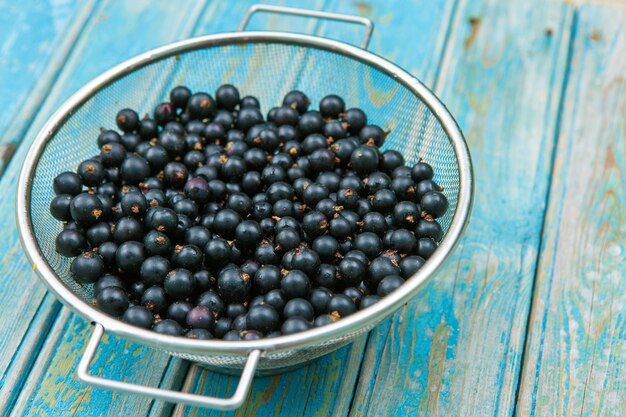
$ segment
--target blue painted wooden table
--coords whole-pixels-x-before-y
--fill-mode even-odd
[[[241,409],[225,415],[344,416],[430,415],[451,416],[513,416],[626,415],[626,88],[626,4],[622,1],[424,0],[398,1],[282,0],[269,3],[364,15],[377,22],[371,49],[402,66],[436,91],[454,114],[467,137],[475,164],[476,186],[475,207],[467,233],[445,269],[414,300],[391,319],[351,345],[291,373],[256,379],[251,395]],[[102,71],[142,51],[189,36],[234,30],[252,1],[154,1],[0,0],[0,235],[0,413],[12,416],[106,416],[219,415],[214,411],[179,406],[87,387],[76,380],[76,366],[92,327],[56,302],[39,282],[21,250],[13,215],[17,176],[28,147],[43,122],[66,97]],[[149,385],[223,396],[233,391],[237,378],[220,375],[111,336],[98,353],[95,366],[105,376]],[[257,17],[251,25],[257,29],[297,30],[357,43],[361,33],[354,27],[298,19]],[[111,360],[117,368],[102,366]]]

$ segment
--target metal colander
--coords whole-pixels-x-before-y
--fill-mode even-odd
[[[388,317],[409,300],[440,266],[458,241],[469,215],[472,195],[472,174],[469,154],[460,130],[442,103],[416,79],[393,64],[363,49],[325,38],[278,32],[235,32],[195,38],[168,45],[140,55],[112,69],[80,89],[56,112],[38,134],[26,159],[19,182],[17,215],[22,242],[37,271],[52,292],[70,308],[95,324],[95,330],[79,367],[79,376],[86,382],[103,387],[156,397],[166,400],[226,409],[242,404],[255,371],[278,371],[298,366],[347,344]],[[93,286],[77,283],[69,272],[70,260],[55,253],[55,238],[62,227],[49,213],[48,206],[54,195],[52,187],[53,178],[61,172],[75,170],[78,162],[99,153],[96,142],[101,127],[111,127],[120,108],[129,107],[147,113],[166,98],[173,86],[186,85],[194,91],[213,91],[223,83],[234,84],[244,94],[259,97],[263,112],[276,105],[289,90],[305,91],[314,104],[330,93],[342,96],[347,104],[365,110],[370,121],[390,132],[382,148],[399,150],[410,164],[422,159],[436,168],[435,181],[442,185],[450,204],[449,212],[441,220],[444,237],[439,247],[425,265],[398,290],[371,307],[330,325],[294,335],[256,341],[228,342],[219,340],[201,341],[163,335],[133,327],[103,314],[92,307]],[[212,398],[102,379],[88,374],[87,368],[105,330],[126,338],[221,371],[244,369],[238,389],[231,399]],[[295,14],[364,24],[368,30],[362,46],[366,47],[373,28],[372,22],[365,18],[269,6],[253,6],[245,17],[241,30],[255,11]]]

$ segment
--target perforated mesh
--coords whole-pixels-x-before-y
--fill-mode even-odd
[[[411,91],[388,74],[352,58],[326,50],[279,43],[249,43],[210,47],[163,59],[135,70],[96,93],[72,114],[47,145],[40,158],[32,183],[31,210],[32,221],[37,241],[45,258],[63,283],[88,303],[92,297],[92,286],[77,284],[69,273],[69,260],[54,253],[54,241],[62,226],[49,215],[48,206],[53,197],[52,180],[61,171],[75,170],[78,162],[98,153],[96,142],[100,127],[113,128],[116,112],[125,107],[137,109],[140,113],[149,112],[160,102],[167,100],[169,90],[177,85],[183,84],[195,91],[207,91],[211,94],[220,84],[229,83],[237,86],[244,95],[252,94],[259,98],[264,113],[279,103],[288,91],[296,89],[306,92],[314,104],[324,96],[333,93],[344,97],[348,107],[360,107],[367,113],[370,123],[378,124],[390,132],[383,148],[399,150],[410,164],[422,159],[435,167],[436,181],[443,186],[450,205],[447,215],[440,220],[446,233],[456,209],[459,186],[459,170],[452,144],[438,120],[425,104]],[[334,350],[370,328],[363,328],[356,332],[331,341],[322,346],[314,346],[267,357],[262,361],[261,368],[289,366],[308,360]],[[213,365],[241,367],[246,358],[222,356],[186,356],[178,352],[170,352],[179,356]]]

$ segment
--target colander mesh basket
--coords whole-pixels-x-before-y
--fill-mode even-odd
[[[450,202],[450,210],[440,221],[445,233],[456,210],[459,185],[459,172],[454,150],[446,132],[432,112],[415,94],[388,74],[338,53],[326,50],[305,48],[297,45],[264,42],[217,46],[174,55],[137,69],[97,92],[70,116],[52,138],[41,155],[32,183],[31,213],[36,239],[46,260],[66,286],[89,303],[93,297],[92,286],[76,283],[69,271],[70,259],[59,256],[55,251],[55,238],[63,226],[50,215],[48,206],[54,195],[51,185],[55,176],[66,170],[75,171],[78,162],[100,153],[95,140],[102,127],[113,128],[116,114],[121,108],[128,107],[149,113],[159,102],[167,101],[169,91],[175,86],[184,84],[192,90],[213,92],[220,84],[229,83],[238,87],[243,95],[251,94],[259,98],[263,112],[282,102],[282,97],[288,92],[295,89],[306,92],[314,104],[330,92],[342,96],[348,106],[361,108],[367,113],[369,122],[381,125],[389,134],[382,148],[399,150],[410,164],[422,159],[436,168],[435,181],[444,187],[444,193]],[[313,358],[334,349],[354,334],[306,353],[306,357],[282,354],[271,361],[262,361],[261,366],[282,367]],[[187,357],[190,359],[220,366],[237,365],[241,367],[246,358],[210,357],[205,358]]]
[[[382,148],[399,150],[410,165],[421,159],[435,167],[435,181],[441,185],[449,203],[449,211],[440,220],[445,236],[440,247],[426,265],[399,290],[379,303],[378,311],[362,319],[349,317],[340,321],[354,321],[332,336],[281,345],[275,350],[266,340],[258,366],[260,370],[283,369],[301,364],[334,350],[366,332],[398,309],[441,264],[458,240],[468,215],[471,198],[471,169],[465,144],[458,128],[441,103],[417,81],[395,66],[370,53],[342,43],[309,36],[270,32],[249,32],[209,36],[186,41],[137,58],[81,90],[69,105],[59,111],[39,135],[26,162],[20,183],[24,196],[18,196],[18,220],[23,241],[28,253],[50,288],[65,302],[91,320],[110,323],[103,326],[115,332],[125,326],[90,307],[93,296],[92,285],[77,284],[69,272],[70,260],[55,253],[55,238],[62,227],[49,213],[48,206],[54,195],[52,187],[53,178],[61,172],[75,170],[78,162],[99,153],[96,140],[101,128],[114,128],[116,112],[125,107],[137,109],[140,114],[149,113],[160,102],[167,101],[169,90],[178,85],[186,85],[193,91],[213,92],[219,85],[227,83],[237,86],[243,95],[259,97],[263,114],[280,103],[287,92],[296,89],[307,93],[314,107],[324,95],[335,94],[344,97],[347,107],[359,107],[367,113],[369,122],[380,125],[389,133]],[[139,331],[137,337],[127,329],[118,333],[181,357],[223,370],[243,368],[250,350],[188,348],[180,342],[162,342],[173,338]],[[85,303],[72,303],[72,293]],[[393,304],[384,305],[388,298],[396,300]]]

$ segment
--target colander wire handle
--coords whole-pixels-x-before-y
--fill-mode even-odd
[[[252,16],[257,12],[263,12],[301,16],[352,23],[360,24],[365,26],[366,31],[359,46],[363,49],[367,49],[371,38],[374,27],[373,21],[365,17],[327,12],[305,9],[277,6],[261,4],[257,4],[250,7],[239,25],[238,31],[244,31]]]
[[[234,410],[243,404],[249,392],[256,368],[261,355],[261,350],[253,350],[249,354],[238,385],[232,397],[228,398],[217,398],[151,387],[107,379],[91,375],[88,369],[105,330],[101,324],[95,323],[94,330],[78,367],[77,372],[79,379],[88,384],[113,390],[131,393],[176,403],[183,403],[188,405],[226,410]]]

